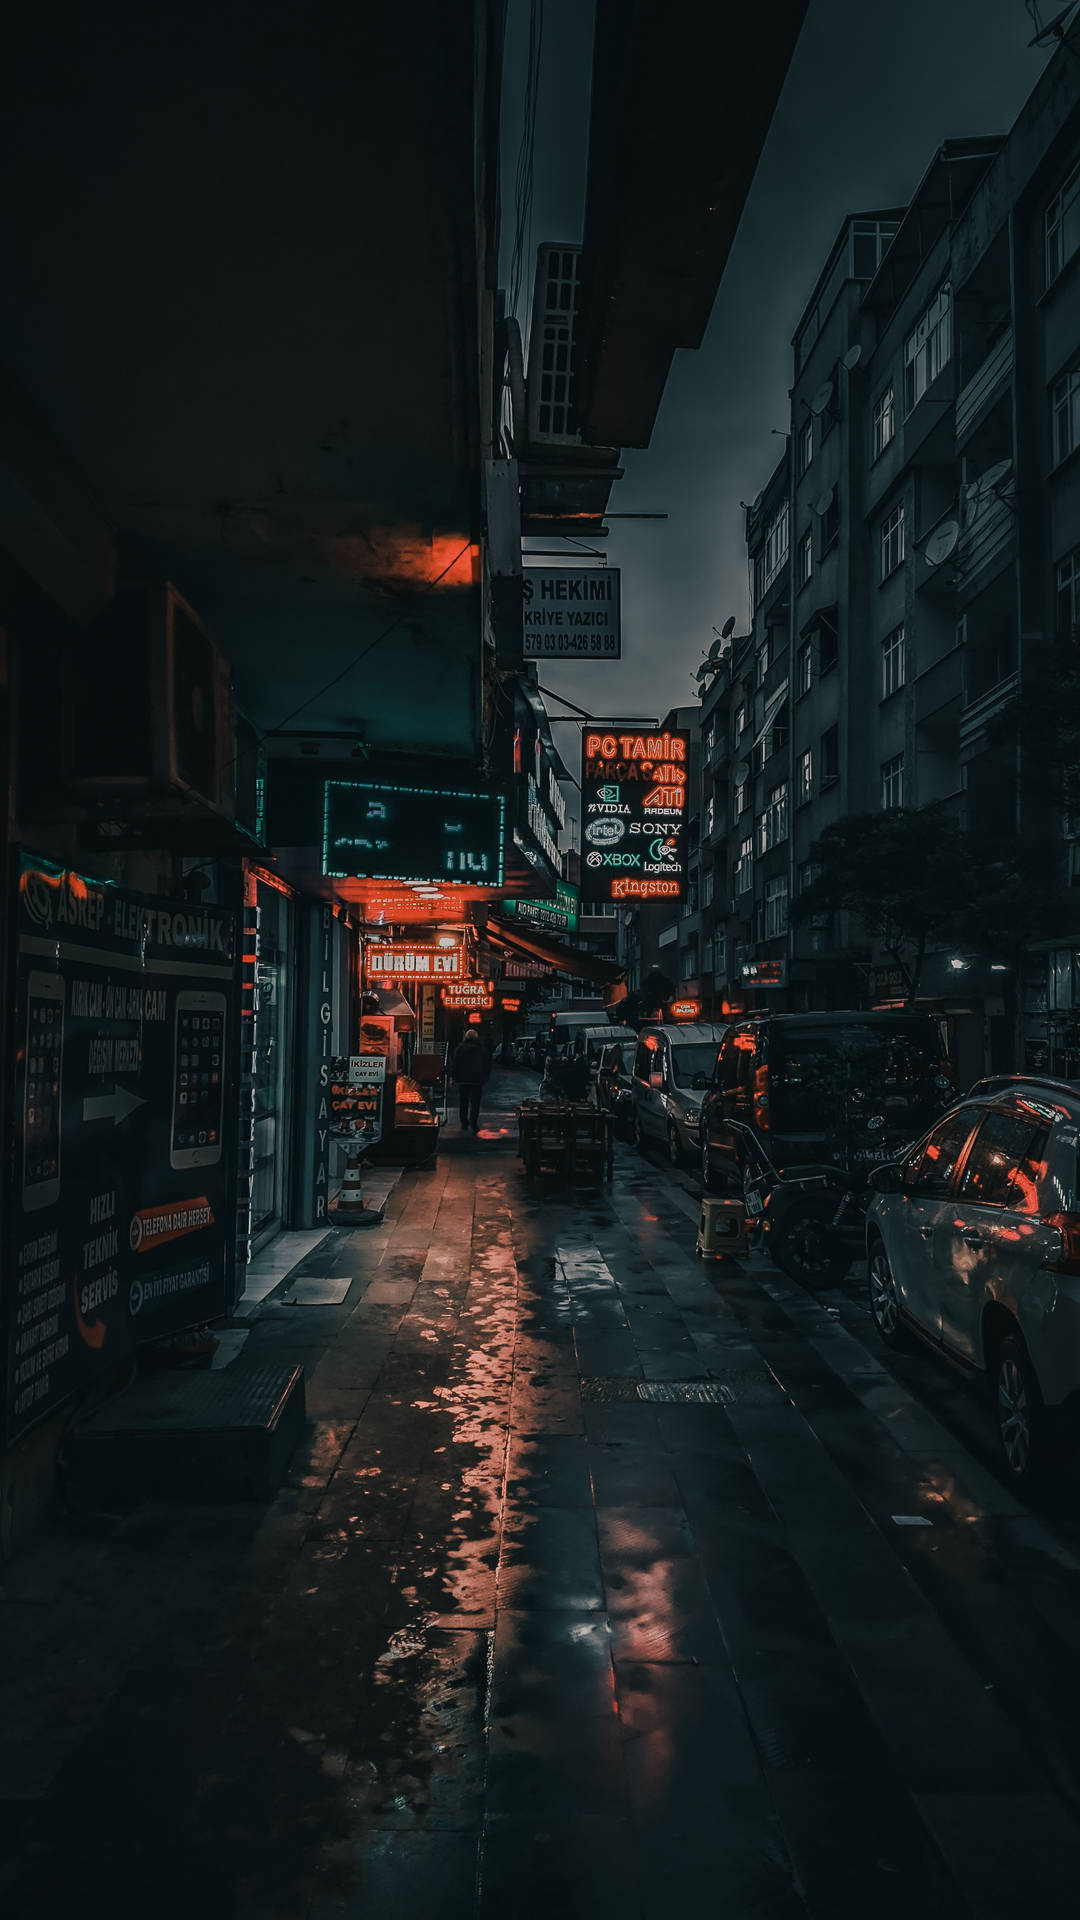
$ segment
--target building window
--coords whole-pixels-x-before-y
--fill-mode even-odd
[[[837,361],[830,370],[826,384],[829,394],[828,401],[819,416],[820,428],[820,438],[823,443],[840,419],[839,363]]]
[[[1080,360],[1056,381],[1051,389],[1053,466],[1060,465],[1080,444]]]
[[[1056,631],[1061,638],[1080,638],[1080,546],[1056,565]]]
[[[901,501],[881,523],[879,535],[880,561],[880,580],[884,582],[902,563],[905,556],[905,528],[904,505]]]
[[[813,665],[812,646],[808,640],[800,647],[797,660],[797,695],[801,695],[810,691],[812,685]]]
[[[881,765],[881,803],[884,810],[900,808],[904,805],[904,753],[892,757]]]
[[[744,895],[752,889],[753,879],[753,836],[749,835],[740,840],[740,854],[735,866],[735,876],[734,891],[736,898]]]
[[[821,877],[822,869],[818,863],[807,862],[800,865],[797,872],[798,893],[804,893]],[[807,922],[808,926],[815,929],[828,928],[829,918],[827,912],[810,916]]]
[[[763,685],[772,662],[772,644],[771,633],[767,632],[766,637],[756,656],[756,683],[759,688]]]
[[[873,278],[898,228],[899,221],[889,221],[856,220],[851,225],[851,270],[853,278],[868,280]]]
[[[838,629],[834,619],[823,617],[818,628],[818,665],[819,677],[834,669],[838,662]]]
[[[712,753],[715,740],[714,722],[710,721],[703,735],[703,739],[702,744],[704,757],[709,758]]]
[[[797,470],[800,478],[805,474],[813,460],[813,415],[807,418],[798,435],[797,448]]]
[[[747,709],[744,703],[736,708],[734,724],[736,741],[745,730],[747,725]]]
[[[808,584],[812,576],[813,566],[813,537],[811,528],[807,530],[798,543],[798,584],[800,588]]]
[[[714,941],[712,935],[707,935],[704,940],[702,946],[702,972],[707,975],[713,972]]]
[[[819,535],[820,545],[820,557],[824,557],[838,544],[840,528],[840,507],[838,491],[835,486],[830,492],[828,502],[821,514]]]
[[[788,927],[788,885],[786,876],[778,876],[765,881],[764,938],[769,940],[786,934]]]
[[[796,784],[797,804],[802,806],[812,798],[813,773],[813,757],[811,748],[806,748],[800,754],[797,765],[797,780]]]
[[[748,802],[748,781],[744,779],[735,783],[734,796],[735,819],[739,819],[746,810]]]
[[[895,410],[893,385],[891,381],[875,403],[873,415],[873,443],[872,458],[876,460],[895,436]]]
[[[785,501],[774,515],[767,532],[764,546],[755,558],[754,570],[755,588],[755,604],[759,604],[761,599],[779,575],[787,561],[789,552],[789,533],[790,519],[788,503]]]
[[[1080,245],[1080,164],[1078,164],[1064,182],[1047,207],[1045,214],[1045,258],[1047,287],[1053,282]]]
[[[715,818],[715,795],[710,795],[705,803],[704,829],[706,837],[712,834]]]
[[[788,787],[785,781],[778,784],[770,790],[765,810],[758,816],[758,851],[763,854],[786,838],[788,831]]]
[[[701,904],[703,908],[709,907],[713,900],[714,878],[714,868],[710,866],[703,869],[701,879]]]
[[[821,735],[820,751],[821,779],[822,787],[831,784],[839,778],[839,726],[834,724]]]
[[[900,624],[887,635],[882,644],[882,697],[887,698],[902,687],[905,681],[905,663],[906,649],[904,624]]]
[[[939,291],[905,343],[905,405],[909,413],[926,392],[951,358],[952,339],[951,289],[947,282]]]

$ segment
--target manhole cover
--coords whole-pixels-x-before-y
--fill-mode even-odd
[[[775,1404],[782,1391],[775,1380],[765,1369],[728,1370],[715,1378],[686,1381],[645,1381],[619,1377],[583,1379],[581,1383],[582,1400],[589,1403],[612,1404],[648,1403],[655,1404],[717,1404],[763,1406]]]

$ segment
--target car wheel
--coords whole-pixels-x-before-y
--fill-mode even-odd
[[[904,1332],[900,1311],[899,1293],[887,1253],[880,1240],[875,1240],[868,1257],[868,1286],[870,1313],[879,1336],[887,1346],[896,1347],[903,1343]]]
[[[681,1165],[682,1155],[682,1149],[677,1130],[673,1123],[669,1123],[667,1131],[667,1153],[670,1164],[677,1166]]]
[[[1009,1336],[997,1351],[993,1373],[994,1407],[999,1444],[1009,1477],[1016,1484],[1031,1485],[1040,1478],[1048,1465],[1050,1450],[1045,1413],[1036,1379],[1021,1339]]]
[[[808,1199],[794,1201],[770,1221],[767,1250],[776,1264],[789,1277],[800,1283],[817,1286],[836,1286],[843,1278],[850,1263],[845,1253],[838,1252],[831,1224],[835,1203],[830,1200]]]

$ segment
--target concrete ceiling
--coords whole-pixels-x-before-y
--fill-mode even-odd
[[[94,9],[62,3],[24,11],[5,48],[0,144],[0,356],[84,471],[118,537],[122,570],[155,570],[175,579],[233,659],[240,702],[263,729],[302,709],[293,726],[356,730],[374,744],[468,750],[477,713],[478,329],[474,66],[484,60],[472,29],[486,11],[425,0],[411,6],[159,3],[142,17],[112,3]],[[312,702],[311,695],[369,647],[370,660]]]

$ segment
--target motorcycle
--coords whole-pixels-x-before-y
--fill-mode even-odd
[[[851,1264],[863,1252],[869,1191],[841,1168],[821,1164],[778,1170],[751,1131],[731,1122],[734,1131],[744,1136],[743,1199],[746,1211],[747,1237],[751,1247],[767,1248],[772,1261],[789,1277],[805,1285],[835,1286],[844,1278]]]

